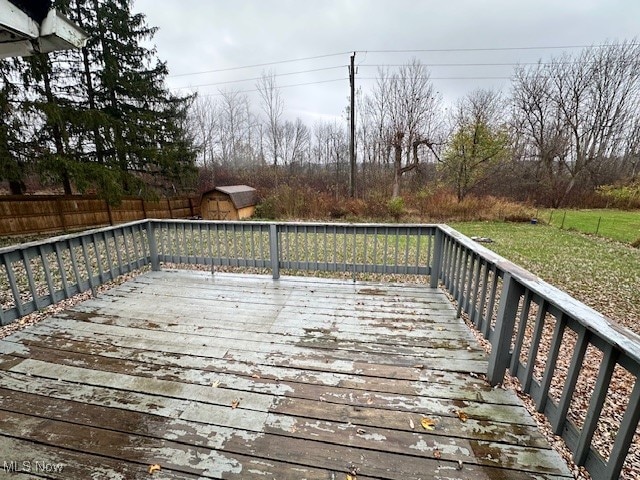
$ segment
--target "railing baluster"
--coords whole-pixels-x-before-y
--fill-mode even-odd
[[[408,229],[405,233],[405,255],[404,266],[405,268],[403,272],[398,272],[401,273],[407,273],[408,269],[409,255],[409,246],[410,238]]]
[[[86,237],[82,236],[80,240],[82,251],[83,258],[85,262],[89,286],[94,297],[97,296],[96,286],[94,282],[92,265],[89,259],[86,241]]]
[[[75,251],[75,239],[71,239],[69,243],[69,248],[72,265],[72,269],[74,274],[75,280],[75,285],[78,293],[84,291],[84,282],[81,277],[78,268],[78,264],[77,257]]]
[[[468,298],[467,307],[467,313],[472,322],[474,318],[476,313],[478,298],[481,268],[481,258],[474,254],[474,266],[473,273],[470,277],[470,282],[469,289],[470,293]]]
[[[560,349],[562,338],[566,324],[566,315],[563,313],[557,318],[546,363],[545,370],[541,382],[541,386],[539,394],[536,400],[537,412],[544,412],[548,400],[548,396]]]
[[[524,392],[529,393],[531,388],[531,384],[533,379],[533,374],[535,367],[535,363],[543,333],[547,311],[547,303],[543,301],[538,310],[535,321],[533,335],[527,358],[527,364],[525,369],[524,378],[522,381]]]
[[[492,283],[486,315],[483,327],[481,331],[484,337],[484,338],[488,338],[490,334],[491,330],[491,325],[493,317],[494,310],[500,276],[495,265],[492,265],[491,270],[492,274]]]
[[[421,238],[422,229],[418,227],[417,232],[417,239],[416,256],[416,260],[415,264],[416,272],[417,273],[420,266],[421,254],[421,250],[422,236]],[[429,261],[427,260],[426,265],[428,268],[429,266]],[[430,255],[427,255],[428,260],[429,256]]]
[[[473,319],[475,328],[480,331],[482,331],[482,326],[483,314],[486,303],[486,298],[488,286],[489,276],[489,267],[487,261],[481,260],[482,282],[482,287],[480,295],[480,303],[476,312],[474,319]]]
[[[231,224],[231,231],[233,238],[233,255],[234,261],[232,265],[237,266],[239,259],[241,256],[238,245],[238,233],[242,233],[241,225],[239,230],[235,224]],[[240,232],[237,231],[240,230]]]
[[[25,312],[17,282],[16,276],[13,267],[13,261],[12,259],[13,255],[3,255],[2,257],[4,265],[6,270],[10,288],[14,299],[15,304],[15,308],[19,317],[24,316]]]
[[[132,266],[130,256],[129,247],[127,239],[127,229],[125,226],[122,230],[122,239],[124,247],[124,254],[123,259],[126,259],[125,267],[125,272],[129,272],[132,270]],[[172,262],[176,263],[174,258],[172,258]]]
[[[29,249],[24,249],[21,251],[22,259],[27,277],[28,282],[28,286],[32,299],[34,310],[38,310],[40,308],[39,303],[39,298],[30,262],[29,253]]]
[[[109,243],[109,235],[113,235],[113,230],[108,231],[102,231],[102,235],[105,247],[106,260],[108,265],[109,273],[108,280],[115,280],[116,276],[113,269],[113,264],[112,257],[110,252]]]
[[[623,417],[612,448],[606,468],[604,480],[614,480],[618,479],[630,446],[636,431],[640,417],[640,378],[636,377],[634,387],[629,399],[627,407]]]
[[[49,298],[50,304],[54,304],[57,301],[55,293],[56,293],[55,287],[53,283],[52,278],[51,272],[47,257],[48,253],[46,251],[47,249],[51,249],[51,245],[39,245],[38,248],[39,255],[42,261],[45,279],[49,293]]]
[[[470,315],[471,310],[473,282],[474,278],[474,274],[476,267],[476,256],[473,252],[469,251],[468,255],[468,259],[469,265],[467,271],[467,280],[466,284],[465,293],[462,303],[464,312]]]
[[[378,226],[374,227],[374,232],[373,253],[373,260],[374,270],[377,274],[378,270],[378,266],[380,263],[378,260],[378,237],[379,235],[378,230]]]
[[[98,249],[98,244],[96,234],[92,234],[91,237],[93,248],[95,254],[96,262],[98,270],[98,280],[99,284],[104,283],[105,279],[104,278],[104,271],[102,267],[102,259]]]
[[[518,329],[510,364],[510,372],[513,376],[517,376],[519,367],[521,351],[523,346],[526,329],[532,298],[532,292],[528,289],[527,289],[524,296],[522,309],[520,314],[520,318],[518,324]],[[542,300],[539,308],[544,308],[544,300]]]
[[[577,465],[583,465],[589,453],[592,438],[598,424],[599,416],[607,396],[608,388],[616,363],[618,352],[611,345],[606,344],[603,353],[603,358],[596,381],[583,426],[581,430],[577,445],[574,452],[574,460]]]
[[[562,393],[558,405],[558,412],[556,418],[551,418],[552,430],[555,435],[562,435],[563,430],[568,412],[570,407],[571,401],[579,376],[585,354],[588,346],[589,338],[589,333],[585,327],[578,325],[578,335],[569,366]]]
[[[60,274],[61,278],[61,282],[64,294],[64,298],[67,299],[72,296],[67,279],[66,270],[63,260],[63,254],[60,246],[61,242],[56,242],[54,246],[56,260]],[[68,246],[68,242],[64,242]]]

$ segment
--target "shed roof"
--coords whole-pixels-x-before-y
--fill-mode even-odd
[[[239,209],[254,205],[257,203],[258,198],[256,189],[246,185],[234,185],[232,186],[219,186],[205,193],[204,195],[211,192],[216,191],[229,195],[230,198],[235,208]]]

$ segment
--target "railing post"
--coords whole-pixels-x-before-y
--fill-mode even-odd
[[[150,260],[153,271],[159,271],[160,269],[158,252],[157,248],[157,244],[155,232],[155,227],[153,221],[147,221],[147,232],[149,248],[150,256]]]
[[[269,235],[270,255],[272,272],[272,276],[274,280],[279,279],[280,275],[279,270],[279,240],[277,224],[270,224]]]
[[[443,258],[444,232],[439,228],[441,227],[436,227],[434,239],[434,250],[432,263],[430,271],[430,288],[438,288],[439,280],[441,275]]]
[[[614,480],[618,478],[621,471],[636,430],[640,417],[640,379],[636,378],[635,384],[628,403],[626,411],[621,421],[620,428],[616,436],[614,445],[611,451],[608,462],[605,477],[606,480]]]
[[[503,285],[497,317],[489,361],[487,377],[491,385],[495,386],[503,381],[506,370],[509,366],[510,362],[510,354],[511,342],[520,299],[525,289],[513,279],[510,273],[505,272],[503,279]]]

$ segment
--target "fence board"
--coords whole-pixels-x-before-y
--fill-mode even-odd
[[[0,236],[7,236],[65,232],[124,223],[149,218],[167,219],[172,218],[186,218],[199,215],[200,197],[179,197],[154,201],[144,200],[139,197],[124,197],[119,205],[108,205],[106,201],[96,196],[79,195],[69,196],[43,195],[13,195],[0,197]]]

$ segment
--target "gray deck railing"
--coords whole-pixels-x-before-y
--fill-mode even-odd
[[[148,264],[150,260],[148,240],[149,222],[145,221],[86,231],[78,234],[62,236],[0,249],[0,324],[5,325],[23,316],[71,297],[82,292],[91,290],[94,294],[97,287],[122,275]]]
[[[487,378],[494,385],[502,381],[507,370],[519,378],[523,389],[532,396],[539,411],[548,417],[555,433],[562,436],[573,452],[576,463],[585,466],[595,479],[616,479],[621,471],[640,418],[640,337],[615,325],[598,313],[523,269],[481,246],[445,225],[407,225],[182,221],[178,220],[148,220],[0,249],[0,260],[4,268],[0,274],[0,322],[5,325],[22,316],[87,290],[95,291],[99,285],[142,266],[159,269],[161,263],[192,264],[269,269],[274,278],[279,278],[281,268],[293,272],[346,272],[355,278],[358,273],[426,275],[432,288],[440,285],[454,297],[460,315],[464,313],[492,345]],[[614,375],[626,375],[629,391],[616,392],[616,406],[623,411],[611,451],[603,455],[594,445],[593,439],[609,392],[616,387],[611,383]],[[569,416],[571,405],[582,392],[578,387],[586,358],[599,361],[586,413],[580,422]],[[559,362],[560,352],[571,358],[568,366]]]

